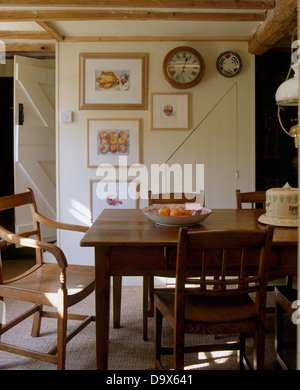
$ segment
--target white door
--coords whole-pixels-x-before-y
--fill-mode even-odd
[[[55,60],[44,60],[15,56],[14,74],[14,155],[15,193],[24,192],[28,186],[33,189],[39,211],[50,218],[56,218],[56,192],[55,161]],[[26,231],[32,216],[21,209],[16,212],[15,218],[16,232]],[[44,240],[54,240],[55,236],[51,230],[45,229],[41,232]]]

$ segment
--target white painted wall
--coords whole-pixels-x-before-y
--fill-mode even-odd
[[[189,42],[107,43],[59,43],[57,47],[57,168],[57,189],[58,197],[57,201],[58,219],[66,222],[89,225],[90,221],[90,179],[96,179],[96,168],[87,168],[87,118],[138,118],[142,119],[141,140],[141,161],[148,167],[153,163],[165,163],[178,146],[235,83],[237,87],[237,160],[239,175],[236,187],[245,190],[254,189],[255,177],[254,150],[254,57],[247,52],[247,43],[221,42]],[[149,69],[148,96],[150,102],[150,93],[179,93],[184,92],[190,94],[190,130],[150,130],[150,103],[147,110],[79,110],[79,53],[91,53],[111,52],[138,53],[148,52],[149,56]],[[162,62],[167,52],[173,48],[182,45],[192,46],[198,50],[204,58],[206,70],[203,80],[195,87],[186,91],[173,89],[166,81],[162,72]],[[81,234],[62,232],[59,238],[59,242],[66,254],[70,263],[93,264],[93,248],[79,248],[74,244],[76,239],[80,240]],[[230,79],[223,77],[216,71],[216,60],[219,54],[227,50],[233,50],[239,53],[243,62],[243,71],[236,77]],[[73,119],[72,123],[61,123],[60,118],[61,111],[73,111]],[[140,207],[145,205],[142,201]]]

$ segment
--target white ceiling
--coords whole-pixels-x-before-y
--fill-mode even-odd
[[[219,36],[238,37],[247,37],[255,30],[259,23],[255,22],[225,22],[185,21],[107,21],[89,21],[88,23],[84,21],[71,21],[69,22],[61,21],[53,23],[63,35],[68,37],[85,36],[160,36],[189,36],[194,37],[198,36],[207,37]]]

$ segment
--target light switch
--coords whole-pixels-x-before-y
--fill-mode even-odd
[[[64,123],[72,122],[72,111],[62,111],[61,114],[61,121]]]

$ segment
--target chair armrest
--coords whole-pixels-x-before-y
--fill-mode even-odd
[[[64,269],[68,266],[68,264],[64,254],[62,250],[58,247],[56,245],[37,240],[25,237],[21,235],[15,234],[1,227],[0,228],[0,238],[9,243],[21,246],[26,247],[37,249],[41,249],[41,250],[50,252],[56,259],[58,266]]]
[[[11,244],[3,240],[0,240],[0,253],[1,251],[1,250],[5,249]]]
[[[79,225],[77,225],[59,222],[46,217],[41,214],[36,212],[35,215],[37,221],[45,225],[55,229],[60,229],[65,230],[76,231],[86,233],[89,228],[90,227]]]

